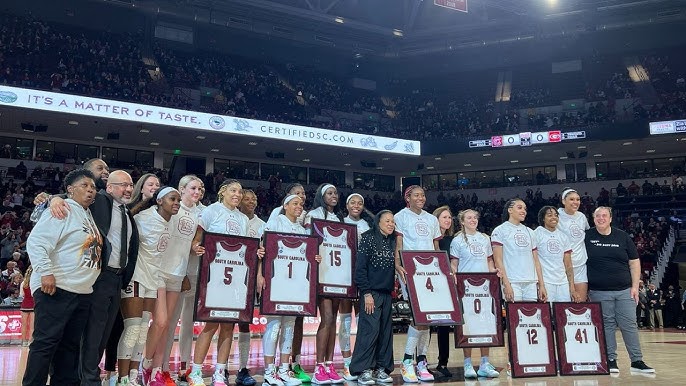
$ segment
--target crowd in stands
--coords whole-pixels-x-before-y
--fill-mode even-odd
[[[586,80],[586,100],[596,102],[577,111],[544,115],[536,113],[532,108],[560,103],[551,92],[552,84],[513,89],[510,105],[496,106],[483,90],[461,90],[457,96],[454,91],[410,88],[383,97],[377,93],[353,88],[346,81],[310,68],[260,62],[214,52],[184,52],[154,43],[152,49],[166,87],[151,87],[157,80],[144,65],[141,52],[144,41],[141,34],[120,35],[43,22],[32,18],[0,13],[0,45],[7,48],[0,53],[0,84],[43,89],[230,115],[420,140],[439,140],[491,134],[519,132],[522,123],[528,123],[529,129],[565,127],[610,123],[616,119],[614,100],[637,95],[627,72],[614,57],[611,61],[600,56],[586,59],[591,69],[601,66],[604,70]],[[684,74],[676,70],[681,62],[667,56],[645,56],[643,62],[663,103],[648,107],[636,104],[632,107],[634,118],[649,119],[683,116],[686,111]],[[171,87],[208,88],[212,97],[202,97],[199,105],[189,96]],[[359,114],[372,113],[375,118],[371,120],[334,117],[328,114],[330,110]],[[523,109],[530,109],[523,121]]]

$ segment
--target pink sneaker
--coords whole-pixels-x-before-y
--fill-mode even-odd
[[[162,371],[158,371],[153,379],[151,379],[147,386],[166,386],[166,382]]]
[[[327,370],[324,365],[320,364],[315,366],[315,370],[311,379],[311,383],[322,385],[331,384],[332,382],[330,378]]]
[[[142,376],[143,384],[143,385],[147,386],[151,380],[152,368],[152,367],[147,369],[143,368]]]
[[[332,384],[339,384],[344,383],[345,380],[337,373],[332,362],[325,365],[328,376]]]

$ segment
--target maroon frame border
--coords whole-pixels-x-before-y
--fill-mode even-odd
[[[205,247],[205,253],[200,259],[194,311],[194,320],[208,322],[251,322],[253,318],[253,314],[255,294],[258,263],[257,251],[259,247],[259,239],[246,237],[206,232],[204,235],[203,244]],[[248,270],[248,277],[246,299],[246,303],[240,307],[232,308],[212,308],[204,306],[207,292],[207,284],[209,280],[209,267],[216,254],[216,242],[223,241],[233,245],[242,244],[246,246],[246,256],[254,256],[254,258],[246,258],[245,260]]]
[[[514,303],[507,303],[508,338],[509,348],[508,353],[511,366],[511,373],[512,377],[530,377],[553,376],[557,376],[555,349],[555,343],[553,337],[552,319],[550,307],[549,303],[523,302],[518,302]],[[541,313],[541,325],[546,328],[546,334],[536,336],[540,339],[547,339],[548,349],[548,363],[519,365],[519,349],[517,343],[516,328],[518,325],[518,310],[526,310],[528,315],[532,309]]]
[[[557,330],[556,337],[558,360],[559,358],[560,375],[591,375],[600,374],[605,375],[610,374],[606,349],[605,334],[602,313],[602,308],[601,303],[597,302],[576,303],[568,302],[557,302],[553,304],[553,313]],[[567,325],[567,316],[565,311],[570,309],[574,310],[587,309],[591,311],[591,317],[590,321],[596,329],[597,335],[600,358],[600,362],[570,362],[568,361],[565,343],[566,334],[563,327]]]
[[[317,316],[317,307],[316,288],[318,284],[317,271],[318,273],[318,265],[314,257],[318,254],[318,238],[308,235],[265,231],[264,235],[265,255],[263,261],[263,274],[265,278],[265,288],[262,292],[260,308],[260,313],[264,315],[280,315],[313,316]],[[283,241],[291,244],[295,243],[306,244],[306,251],[305,258],[309,264],[308,273],[310,280],[308,302],[304,303],[282,302],[274,302],[271,300],[271,286],[270,279],[274,273],[274,268],[272,263],[278,252],[278,241]]]
[[[457,297],[457,292],[453,277],[451,274],[448,257],[446,251],[410,251],[406,250],[399,253],[406,273],[406,281],[414,324],[419,325],[439,326],[444,325],[458,325],[463,323],[461,307]],[[453,310],[426,312],[420,311],[418,298],[414,283],[411,279],[416,274],[416,269],[415,264],[411,261],[415,257],[430,258],[434,257],[438,259],[438,266],[440,270],[446,277],[452,301]]]
[[[354,282],[354,277],[358,243],[357,236],[357,226],[354,224],[318,219],[312,219],[311,224],[311,232],[312,236],[317,237],[319,245],[319,254],[322,258],[322,263],[319,264],[318,279],[320,279],[319,272],[329,260],[328,253],[323,245],[323,229],[326,227],[333,227],[339,229],[344,229],[348,232],[347,241],[347,245],[351,252],[351,273],[350,271],[351,282],[351,286],[344,286],[319,283],[317,287],[317,295],[320,296],[334,298],[346,298],[351,299],[359,297],[357,289]]]
[[[483,272],[483,273],[461,273],[456,274],[457,295],[459,303],[462,307],[463,321],[465,324],[456,326],[454,333],[455,348],[490,347],[501,347],[505,345],[503,324],[502,311],[502,304],[500,284],[500,280],[496,273]],[[473,286],[475,282],[485,284],[485,280],[489,280],[489,291],[494,303],[493,305],[495,314],[496,334],[492,335],[475,335],[465,336],[463,333],[464,327],[467,321],[464,317],[464,299],[466,295],[464,281],[469,280]]]

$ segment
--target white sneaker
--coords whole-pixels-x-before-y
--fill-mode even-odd
[[[285,386],[283,381],[281,380],[274,367],[269,367],[269,368],[265,370],[263,385],[276,386]]]
[[[497,372],[494,366],[487,362],[488,363],[481,364],[477,373],[478,377],[496,378],[500,376],[498,370]]]
[[[224,376],[223,372],[219,373],[215,371],[215,372],[212,377],[212,379],[211,386],[227,386],[226,379]]]
[[[401,371],[404,383],[418,383],[419,381],[416,376],[414,366],[411,359],[403,360]]]
[[[102,386],[115,386],[117,385],[118,375],[115,373],[114,373],[109,377],[111,378],[104,378],[102,381]]]
[[[465,364],[464,367],[464,377],[467,378],[477,378],[477,374],[472,364],[471,363],[469,364]]]
[[[282,382],[285,386],[298,386],[302,384],[302,381],[295,377],[295,375],[292,371],[288,369],[284,370],[280,368],[279,367],[278,376]]]
[[[422,361],[417,364],[417,377],[420,381],[427,382],[433,382],[434,378],[433,374],[429,371],[427,362],[426,361]]]
[[[350,373],[349,364],[344,361],[343,374],[343,378],[347,381],[354,381],[358,379],[358,377]]]
[[[204,380],[201,371],[192,371],[187,378],[187,379],[189,386],[205,386]]]

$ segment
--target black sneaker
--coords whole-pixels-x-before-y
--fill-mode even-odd
[[[636,371],[644,373],[655,373],[654,369],[648,366],[641,360],[637,361],[631,362],[631,371]]]
[[[437,368],[436,366],[435,371],[440,373],[442,376],[443,377],[450,378],[453,376],[452,374],[445,365],[437,365]]]
[[[618,367],[617,365],[617,361],[615,360],[609,360],[608,363],[608,365],[610,373],[618,373],[620,372]]]

